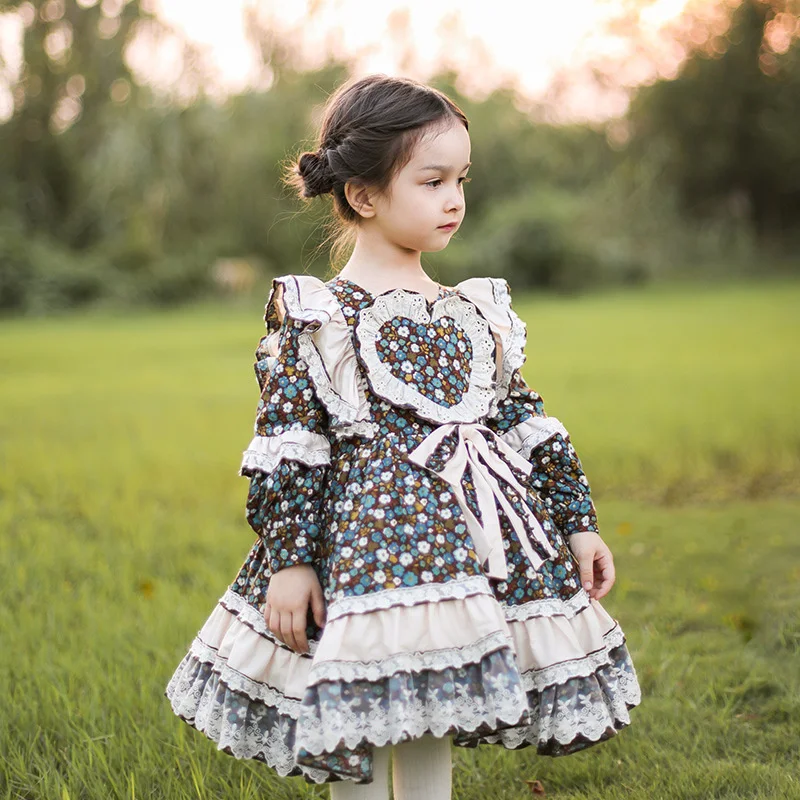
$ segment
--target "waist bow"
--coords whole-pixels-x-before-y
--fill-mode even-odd
[[[509,467],[510,463],[528,476],[532,469],[531,463],[512,448],[488,427],[478,423],[447,423],[439,426],[409,453],[409,459],[433,472],[449,484],[462,510],[482,566],[486,561],[485,575],[505,581],[508,576],[501,527],[495,503],[496,498],[518,536],[523,549],[534,567],[538,568],[546,560],[537,554],[530,543],[529,534],[540,543],[551,558],[557,556],[558,552],[548,539],[545,532],[525,501],[528,490],[518,481]],[[456,429],[459,434],[455,449],[438,470],[427,465],[428,458],[445,437]],[[481,521],[472,513],[466,501],[462,478],[468,465],[471,470]],[[500,481],[516,490],[522,500],[523,516],[516,512],[503,490]],[[503,455],[503,459],[488,446],[487,441],[491,436]]]

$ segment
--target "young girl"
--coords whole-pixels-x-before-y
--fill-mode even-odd
[[[492,743],[511,750],[533,745],[540,755],[563,756],[606,740],[630,723],[629,710],[640,703],[640,687],[620,626],[599,604],[615,580],[612,555],[600,536],[589,486],[564,425],[544,412],[542,398],[522,380],[526,326],[512,308],[508,284],[502,277],[474,277],[445,288],[422,270],[420,253],[442,250],[463,221],[470,146],[467,118],[447,96],[414,80],[374,75],[343,85],[328,101],[317,152],[302,153],[291,180],[306,198],[331,193],[340,222],[354,235],[354,249],[342,272],[325,282],[309,275],[290,274],[274,279],[265,311],[266,333],[257,347],[255,370],[260,390],[254,437],[244,453],[240,474],[250,478],[246,517],[259,537],[172,678],[166,692],[175,713],[236,757],[262,760],[282,776],[302,775],[308,783],[331,783],[331,800],[387,799],[390,752],[395,800],[445,800],[451,796],[451,743],[463,748]]]

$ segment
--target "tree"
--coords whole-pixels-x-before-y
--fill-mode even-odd
[[[142,21],[156,22],[137,0],[104,0],[102,4],[85,0],[15,0],[5,5],[6,11],[19,14],[24,22],[22,69],[18,84],[14,88],[14,111],[10,120],[0,128],[0,150],[7,191],[12,187],[16,197],[4,199],[16,210],[22,227],[57,237],[67,244],[80,246],[92,238],[91,223],[75,214],[82,187],[80,168],[82,155],[93,151],[106,132],[109,110],[135,99],[139,89],[124,58],[125,49]]]
[[[692,216],[712,216],[721,211],[737,211],[749,220],[760,239],[779,237],[795,229],[800,218],[800,64],[798,3],[778,0],[744,0],[732,10],[726,36],[711,35],[695,43],[675,80],[662,80],[637,92],[628,114],[632,132],[631,148],[635,158],[640,158],[645,150],[656,149],[664,154],[663,175],[677,185],[684,210]]]

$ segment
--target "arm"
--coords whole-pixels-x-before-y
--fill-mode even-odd
[[[330,457],[327,413],[315,393],[304,361],[298,356],[297,339],[304,326],[303,322],[286,315],[281,300],[281,284],[276,284],[265,308],[266,335],[262,337],[256,350],[254,367],[260,391],[253,438],[244,454],[239,474],[251,478],[246,507],[247,522],[264,539],[270,554],[269,568],[272,573],[299,564],[311,564],[321,558],[322,551],[319,519]]]
[[[588,531],[598,532],[597,516],[588,481],[566,429],[556,418],[547,416],[541,396],[527,385],[518,370],[511,378],[508,395],[499,404],[497,416],[488,420],[486,424],[533,465],[530,481],[543,497],[560,532],[566,536]]]

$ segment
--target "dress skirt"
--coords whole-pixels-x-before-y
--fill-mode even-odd
[[[373,748],[430,735],[451,737],[456,746],[496,745],[511,750],[533,746],[541,755],[564,756],[607,740],[630,723],[630,710],[641,702],[640,688],[622,628],[581,586],[579,567],[569,545],[571,537],[595,535],[597,520],[584,473],[564,426],[544,413],[541,398],[521,378],[525,327],[512,310],[505,280],[477,277],[442,291],[436,302],[400,289],[373,297],[351,281],[294,275],[276,279],[265,312],[267,331],[256,351],[256,374],[261,391],[253,438],[243,456],[240,473],[250,479],[246,518],[258,536],[236,577],[222,594],[169,681],[166,692],[174,712],[236,758],[261,760],[282,776],[303,776],[308,783],[373,781]],[[296,653],[268,629],[263,614],[272,575],[301,563],[313,567],[324,593],[327,620],[320,630],[309,611],[306,630],[310,653]]]

